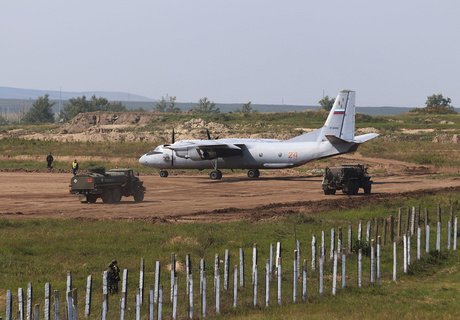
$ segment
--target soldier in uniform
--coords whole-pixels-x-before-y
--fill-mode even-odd
[[[78,171],[79,167],[79,165],[76,159],[72,162],[72,171],[73,175],[76,175]]]
[[[52,167],[52,164],[54,160],[54,159],[50,151],[47,157],[46,156],[47,166],[48,170],[50,170],[54,167]]]
[[[118,283],[120,280],[120,270],[117,264],[117,260],[112,260],[108,267],[107,272],[108,290],[110,294],[117,294],[118,292]]]

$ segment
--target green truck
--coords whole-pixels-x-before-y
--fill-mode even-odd
[[[145,188],[142,181],[134,173],[132,169],[112,169],[107,171],[103,168],[94,168],[89,170],[89,173],[79,174],[71,178],[70,183],[70,193],[77,195],[82,203],[95,203],[99,197],[105,203],[116,203],[120,202],[123,196],[128,197],[133,196],[135,202],[141,202],[144,198]]]
[[[349,195],[357,195],[359,190],[361,187],[366,195],[371,194],[372,181],[367,172],[367,168],[361,164],[345,164],[338,167],[330,167],[326,168],[322,183],[322,188],[325,195],[331,195],[336,193],[336,190],[342,190],[343,193]]]

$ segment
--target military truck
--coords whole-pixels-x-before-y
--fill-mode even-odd
[[[322,188],[325,195],[331,195],[336,193],[336,190],[342,190],[343,193],[349,195],[354,195],[358,194],[359,189],[362,188],[365,194],[370,194],[372,185],[371,177],[367,174],[367,168],[361,164],[345,164],[338,167],[327,167],[322,182]]]
[[[82,203],[95,203],[99,197],[105,203],[117,203],[121,201],[122,196],[128,197],[133,196],[135,202],[141,202],[144,198],[145,188],[142,181],[135,175],[132,169],[113,169],[106,171],[103,167],[89,169],[89,173],[83,174],[79,174],[71,178],[70,185],[70,193],[77,195]]]

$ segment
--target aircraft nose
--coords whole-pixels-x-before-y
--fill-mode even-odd
[[[142,155],[139,159],[139,163],[142,165],[147,165],[148,163],[148,159],[146,158],[148,158],[146,154]]]

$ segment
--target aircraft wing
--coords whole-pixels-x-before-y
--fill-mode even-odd
[[[242,152],[241,144],[222,143],[217,140],[196,140],[194,141],[181,141],[172,145],[167,146],[166,148],[173,150],[177,152],[186,151],[191,149],[195,149],[202,152],[202,154],[206,154],[208,155],[212,153],[214,155],[211,157],[228,157],[232,156],[241,155],[243,151]]]

